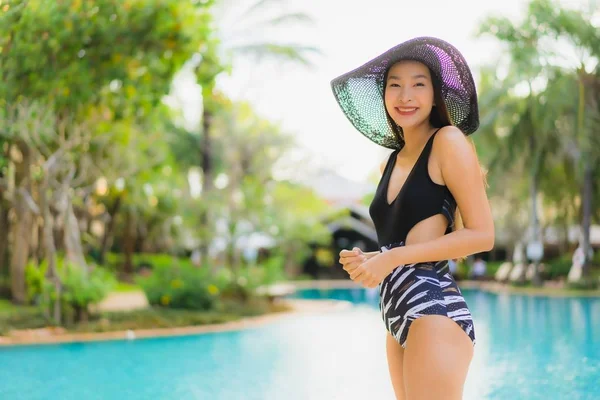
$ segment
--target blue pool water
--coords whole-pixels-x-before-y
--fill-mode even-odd
[[[385,358],[385,333],[377,308],[377,295],[374,290],[357,289],[307,290],[298,293],[297,297],[316,299],[321,298],[346,300],[353,303],[352,307],[321,313],[305,313],[290,315],[258,328],[241,331],[179,337],[106,342],[0,348],[0,400],[59,399],[63,400],[98,399],[216,399],[271,400],[394,399]],[[474,316],[477,339],[475,354],[465,387],[465,399],[600,399],[600,298],[549,298],[496,294],[464,289],[464,294]]]

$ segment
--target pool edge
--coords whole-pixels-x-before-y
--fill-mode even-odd
[[[87,342],[96,342],[145,339],[154,338],[196,335],[240,330],[253,328],[268,324],[297,313],[319,313],[339,310],[350,306],[349,302],[334,300],[281,299],[291,306],[292,310],[265,314],[259,316],[245,317],[238,320],[224,323],[167,328],[159,328],[87,333],[66,333],[43,336],[30,336],[22,337],[0,336],[0,348],[37,345],[48,345]]]

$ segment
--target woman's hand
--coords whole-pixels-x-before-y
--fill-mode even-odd
[[[362,263],[350,272],[350,277],[354,282],[358,283],[367,288],[376,288],[383,280],[394,268],[391,264],[386,252],[379,253]]]
[[[350,274],[353,271],[364,261],[368,260],[369,255],[365,253],[357,247],[355,247],[351,250],[342,250],[339,255],[340,255],[339,261],[342,265],[344,270]]]

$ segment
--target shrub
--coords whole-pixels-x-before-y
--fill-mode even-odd
[[[567,282],[567,288],[571,289],[584,290],[595,290],[599,288],[599,283],[597,279],[587,278],[589,279],[583,279],[579,281],[575,282]]]
[[[113,275],[109,271],[96,267],[92,267],[87,275],[81,268],[68,263],[63,270],[61,276],[63,284],[63,289],[61,295],[63,301],[75,311],[77,321],[78,320],[84,319],[89,305],[98,303],[106,297],[116,286],[116,281]]]
[[[153,269],[163,267],[181,266],[194,267],[190,259],[177,257],[170,254],[160,253],[137,253],[133,255],[133,260],[134,270],[138,272],[142,269]],[[120,253],[107,253],[106,258],[106,265],[115,271],[122,270],[122,266],[124,262],[124,255]]]
[[[566,254],[562,256],[549,261],[545,263],[546,267],[544,272],[545,278],[552,280],[562,277],[566,277],[568,274],[572,265],[572,254]]]
[[[76,321],[87,320],[87,312],[89,305],[100,302],[116,285],[116,280],[110,272],[98,267],[92,266],[87,274],[79,267],[61,258],[57,258],[57,271],[61,284],[61,292],[58,296],[54,283],[47,278],[48,264],[46,259],[38,266],[30,262],[26,268],[26,279],[29,300],[40,306],[45,315],[50,316],[56,300],[61,303],[61,316],[68,321]]]
[[[152,274],[146,277],[138,277],[136,281],[142,288],[146,295],[150,304],[174,308],[202,310],[210,310],[214,308],[218,298],[219,288],[211,281],[207,270],[188,266],[173,266],[161,265],[154,268]]]

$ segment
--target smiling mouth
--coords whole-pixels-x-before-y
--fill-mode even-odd
[[[414,114],[417,110],[419,108],[413,107],[395,107],[395,110],[401,115],[410,115]]]

